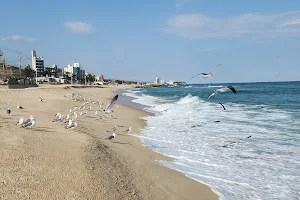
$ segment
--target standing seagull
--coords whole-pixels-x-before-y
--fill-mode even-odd
[[[10,108],[7,109],[7,114],[10,114],[11,112]]]
[[[115,139],[116,135],[114,132],[113,134],[105,139],[113,141],[111,140]]]
[[[202,75],[202,78],[206,79],[213,76],[212,71],[215,69],[213,68],[208,72],[210,73],[201,73],[194,76],[189,79],[191,79],[200,75]],[[215,67],[217,67],[223,64],[220,64]]]
[[[233,93],[236,94],[237,93],[234,87],[230,86],[225,86],[227,87],[223,87],[216,90],[214,92],[210,94],[207,100],[209,100],[211,97],[216,95],[216,94],[225,92],[229,90]]]
[[[108,113],[112,113],[113,112],[112,108],[113,106],[116,102],[118,98],[118,95],[116,95],[111,101],[111,102],[107,107],[105,110],[103,110],[105,114]]]

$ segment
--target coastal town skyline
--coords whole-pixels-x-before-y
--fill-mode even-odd
[[[142,81],[153,81],[153,78],[159,75],[166,80],[186,81],[195,74],[208,71],[219,63],[224,64],[214,71],[213,83],[222,82],[294,81],[299,79],[299,60],[296,52],[299,52],[299,36],[300,2],[291,0],[284,3],[278,0],[271,3],[262,3],[256,0],[244,6],[243,2],[231,1],[217,5],[211,3],[192,0],[156,1],[146,4],[134,0],[129,2],[108,2],[100,3],[96,1],[81,2],[77,1],[63,1],[58,8],[55,1],[46,5],[42,2],[25,3],[17,1],[19,6],[12,1],[2,3],[3,15],[10,16],[2,26],[0,37],[0,48],[21,49],[24,53],[35,49],[48,60],[50,64],[54,63],[60,66],[66,66],[71,63],[81,62],[89,72],[96,74],[100,72],[112,78]],[[6,52],[9,61],[17,63],[15,52]],[[43,15],[42,13],[55,9],[55,15]],[[211,82],[197,78],[193,82],[204,83]],[[27,63],[27,54],[23,56],[22,67]],[[32,9],[39,12],[32,13],[26,11]],[[40,31],[33,31],[38,25]],[[12,8],[16,14],[10,15]],[[64,12],[67,7],[69,12]]]

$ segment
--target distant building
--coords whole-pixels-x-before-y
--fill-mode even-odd
[[[98,75],[97,81],[100,82],[104,82],[104,77],[105,76],[101,75],[99,77]]]
[[[57,68],[57,77],[61,78],[62,76],[63,78],[63,70],[59,68]]]
[[[19,67],[17,67],[9,65],[1,65],[0,63],[1,68],[0,66],[0,77],[5,77],[18,76],[20,75],[20,71]],[[23,71],[22,68],[21,71]]]
[[[52,64],[51,67],[47,67],[45,68],[46,76],[53,77],[57,77],[57,71],[58,69],[56,64]]]
[[[37,57],[36,52],[34,49],[32,52],[32,69],[35,71],[37,71],[37,76],[42,76],[45,70],[44,63],[44,58],[42,57]]]
[[[158,77],[156,77],[156,79],[154,83],[155,84],[160,84],[160,78]]]
[[[160,84],[162,85],[166,83],[165,82],[164,80],[160,80]]]
[[[80,69],[80,74],[79,79],[85,79],[85,74],[86,74],[84,69]]]
[[[80,63],[73,63],[73,65],[68,65],[68,67],[64,68],[64,74],[67,75],[71,76],[72,74],[76,76],[74,77],[78,80],[82,79],[83,78],[84,78],[85,71],[80,68],[81,67]]]
[[[174,84],[174,80],[171,80],[166,83],[171,85]]]

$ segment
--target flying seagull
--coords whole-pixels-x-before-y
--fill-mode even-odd
[[[116,102],[118,98],[118,95],[116,95],[111,101],[111,102],[107,107],[104,111],[103,109],[104,113],[112,113],[113,112],[112,108],[113,106]]]
[[[226,110],[225,106],[221,103],[219,101],[219,104],[224,108],[222,109]]]
[[[208,99],[207,99],[208,101],[211,97],[216,95],[216,94],[225,92],[229,90],[233,93],[236,94],[237,93],[234,87],[230,86],[224,86],[226,87],[219,88],[209,95]]]
[[[115,139],[116,135],[114,132],[113,134],[105,139],[113,141],[111,140]]]
[[[202,75],[202,78],[206,79],[213,76],[212,71],[215,69],[213,68],[207,73],[200,73],[190,78],[191,79],[192,79],[200,75]],[[217,67],[223,64],[220,64],[215,67]]]

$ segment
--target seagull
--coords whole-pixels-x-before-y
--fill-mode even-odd
[[[11,112],[10,108],[7,109],[7,114],[10,114]]]
[[[209,73],[201,73],[194,76],[189,79],[193,79],[193,78],[198,76],[201,75],[202,75],[202,78],[206,79],[213,76],[212,72],[214,69],[214,68],[210,70]],[[220,64],[215,67],[217,67],[223,64]]]
[[[78,126],[77,122],[74,122],[74,123],[70,129],[74,129]]]
[[[225,111],[226,109],[223,104],[219,102],[219,103],[223,108]]]
[[[25,119],[24,117],[21,117],[17,123],[15,124],[18,125],[22,125],[24,123]]]
[[[112,113],[113,112],[112,108],[113,106],[116,102],[118,98],[118,95],[116,95],[111,101],[111,102],[104,111],[103,109],[104,114],[105,113]]]
[[[31,129],[32,129],[32,126],[33,128],[36,124],[36,122],[33,116],[32,116],[29,122],[22,125],[21,127],[23,128],[27,127]]]
[[[69,120],[68,124],[66,126],[67,129],[72,129],[76,128],[78,124],[75,122],[73,124],[73,120]]]
[[[111,140],[115,139],[116,135],[114,132],[113,134],[105,139],[113,141]]]
[[[25,119],[24,117],[21,117],[16,125],[20,125],[19,126],[30,122],[33,118],[34,119],[35,118],[31,115],[29,119]]]
[[[18,109],[23,109],[23,107],[18,105],[17,106]]]
[[[234,87],[230,86],[224,86],[226,87],[219,88],[209,95],[208,99],[206,100],[208,100],[213,96],[214,96],[218,93],[220,93],[225,92],[229,90],[235,94],[237,93]]]
[[[132,128],[133,127],[129,127],[128,129],[123,132],[131,132]]]

